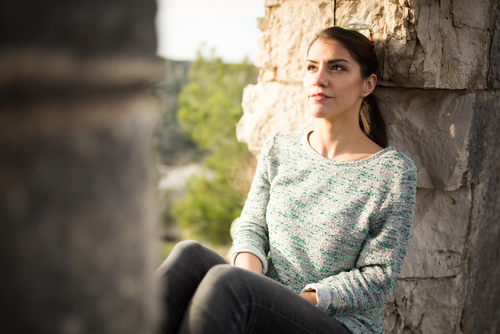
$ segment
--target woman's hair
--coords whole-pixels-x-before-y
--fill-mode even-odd
[[[349,51],[351,55],[356,61],[360,65],[362,78],[365,79],[375,73],[377,65],[371,43],[369,39],[357,31],[344,29],[340,27],[330,27],[319,32],[309,45],[307,53],[316,40],[320,39],[325,41],[334,40],[340,43]],[[367,137],[383,148],[387,147],[388,143],[386,125],[375,98],[372,93],[363,99],[360,111],[359,123],[360,127]]]

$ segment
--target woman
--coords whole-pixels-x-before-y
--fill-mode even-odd
[[[381,306],[385,303],[402,267],[409,241],[415,203],[416,168],[409,158],[387,145],[384,123],[372,94],[376,84],[374,52],[370,41],[360,33],[337,27],[324,29],[311,43],[307,55],[304,89],[307,96],[310,112],[315,119],[313,131],[309,133],[278,133],[267,140],[261,152],[256,173],[235,234],[231,266],[211,250],[194,242],[181,242],[157,271],[162,277],[165,316],[164,333],[383,333]]]

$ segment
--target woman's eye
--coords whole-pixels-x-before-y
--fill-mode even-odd
[[[346,68],[340,65],[334,65],[330,68],[333,70],[337,70],[338,72],[338,70],[342,71],[346,70],[344,69]]]
[[[314,65],[308,65],[307,68],[308,71],[312,70],[316,68]]]

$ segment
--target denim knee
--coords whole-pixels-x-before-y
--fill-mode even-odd
[[[197,291],[193,300],[193,306],[195,310],[199,305],[202,310],[208,309],[221,316],[231,314],[238,310],[243,311],[252,300],[250,290],[244,278],[245,270],[239,268],[233,267],[228,264],[221,264],[212,267],[207,273],[198,287]]]
[[[177,267],[180,265],[193,264],[193,261],[200,257],[200,255],[203,251],[204,246],[196,241],[190,240],[181,241],[176,244],[168,256],[159,267],[154,274],[158,277],[161,277],[167,269],[173,267]]]
[[[176,253],[183,253],[187,252],[188,254],[192,254],[200,252],[205,247],[198,242],[193,240],[184,240],[179,242],[174,246],[174,247],[171,252],[171,254]]]
[[[207,289],[211,288],[218,292],[221,296],[228,292],[232,296],[238,295],[239,300],[244,300],[248,294],[248,287],[244,277],[248,274],[252,274],[244,269],[238,268],[225,264],[217,265],[211,268],[207,273],[203,283]]]
[[[227,265],[217,265],[213,267],[208,271],[207,276],[209,277],[213,277],[216,281],[221,282],[232,282],[239,279],[241,277],[241,273],[242,269],[235,267]]]

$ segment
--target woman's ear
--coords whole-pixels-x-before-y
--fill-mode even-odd
[[[377,77],[375,74],[371,74],[367,79],[364,79],[362,93],[362,97],[365,97],[372,93],[376,86],[377,81]]]

